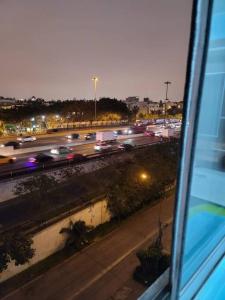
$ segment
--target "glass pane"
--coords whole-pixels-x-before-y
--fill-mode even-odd
[[[197,129],[192,172],[191,176],[190,191],[188,198],[188,212],[182,268],[181,285],[183,287],[225,235],[225,105],[224,101],[225,95],[225,1],[219,0],[214,1],[211,26],[207,54],[206,67],[204,76],[199,115],[199,119]]]
[[[223,259],[219,264],[212,274],[201,289],[194,299],[195,300],[203,300],[201,299],[208,300],[224,300],[225,298],[225,283],[224,279],[225,275],[225,258],[223,258]]]

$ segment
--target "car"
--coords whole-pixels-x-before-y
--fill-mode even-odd
[[[108,151],[112,150],[112,145],[106,142],[101,142],[97,143],[94,147],[94,150],[97,151]]]
[[[80,138],[80,135],[76,133],[73,133],[68,135],[65,137],[69,140],[78,139]]]
[[[36,137],[34,136],[20,136],[22,137],[18,137],[17,140],[23,143],[26,142],[31,142],[36,141]]]
[[[63,146],[59,146],[61,147],[51,149],[50,152],[51,154],[62,155],[68,154],[71,153],[72,149],[68,147]]]
[[[0,156],[0,166],[2,164],[6,164],[15,162],[16,158],[16,157],[1,155]]]
[[[134,145],[127,143],[123,143],[119,145],[118,148],[119,149],[125,151],[130,151],[134,149]]]
[[[71,153],[67,155],[67,159],[68,159],[74,162],[82,162],[87,160],[87,157],[85,155],[78,153]]]
[[[94,132],[90,133],[88,133],[84,136],[85,140],[95,140],[96,138],[96,133]]]
[[[145,131],[144,135],[147,136],[155,136],[155,133],[152,131],[148,131],[150,130],[146,131]]]
[[[54,159],[53,157],[48,155],[44,153],[39,153],[41,154],[38,154],[34,157],[29,158],[29,162],[36,163],[45,163],[53,161]]]
[[[6,143],[1,145],[1,147],[13,147],[13,149],[19,149],[21,145],[21,143],[14,141],[10,141]]]
[[[133,133],[132,129],[130,128],[124,130],[124,134],[128,135]]]
[[[123,130],[115,130],[114,133],[115,136],[122,135],[124,134]]]
[[[162,131],[157,131],[154,133],[156,137],[162,137]]]

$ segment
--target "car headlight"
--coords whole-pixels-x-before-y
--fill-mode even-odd
[[[56,149],[51,149],[50,153],[51,152],[53,154],[58,154],[59,151]]]

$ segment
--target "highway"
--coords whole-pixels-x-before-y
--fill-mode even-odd
[[[65,134],[55,135],[49,135],[38,139],[37,141],[24,143],[24,144],[20,150],[28,151],[28,153],[15,154],[17,159],[13,164],[8,164],[0,165],[0,175],[6,174],[11,172],[13,173],[22,168],[32,169],[36,166],[29,162],[29,158],[34,157],[38,153],[44,153],[50,155],[54,157],[53,163],[48,163],[48,166],[55,164],[55,162],[66,161],[66,155],[53,155],[49,152],[52,148],[62,146],[67,146],[71,148],[73,153],[79,153],[85,155],[90,155],[95,153],[94,146],[96,141],[84,141],[84,134],[92,131],[87,129],[86,132],[82,132],[80,139],[70,142],[65,138]],[[133,135],[132,137],[124,135],[118,137],[118,141],[113,145],[113,149],[117,149],[117,146],[122,142],[128,142],[133,144],[137,146],[154,142],[160,139],[156,137],[145,137],[139,134],[140,135]],[[15,149],[15,153],[18,151]]]

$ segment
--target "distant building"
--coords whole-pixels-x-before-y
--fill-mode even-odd
[[[127,97],[125,101],[126,104],[129,109],[131,109],[136,106],[138,106],[139,102],[139,97],[135,96],[129,96],[131,97]]]
[[[0,97],[0,109],[10,109],[14,107],[15,107],[15,106],[17,102],[17,100],[13,98],[8,98]]]

